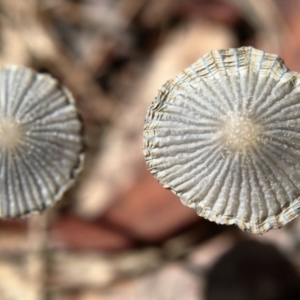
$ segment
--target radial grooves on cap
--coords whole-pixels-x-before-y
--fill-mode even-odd
[[[159,182],[176,193],[185,205],[195,208],[199,215],[221,224],[235,224],[242,229],[261,234],[273,228],[278,228],[289,222],[298,215],[300,208],[300,83],[299,75],[288,70],[279,57],[250,47],[244,47],[236,49],[228,49],[210,52],[163,86],[154,102],[148,110],[144,127],[144,151],[147,167]],[[228,129],[235,132],[228,134]],[[228,122],[233,122],[228,128]]]
[[[0,138],[0,159],[1,167],[0,194],[0,217],[7,218],[22,216],[37,211],[41,211],[58,201],[73,182],[82,167],[84,158],[82,140],[82,125],[79,119],[71,93],[65,88],[59,85],[57,81],[49,75],[39,74],[30,69],[16,66],[7,66],[0,69],[0,132],[11,126],[16,126],[20,133],[19,139],[11,146],[4,147],[5,140]]]
[[[20,180],[22,180],[22,188],[20,196],[19,196],[21,200],[25,203],[26,207],[25,211],[33,211],[35,207],[39,209],[37,210],[42,210],[44,207],[42,201],[42,196],[36,184],[37,183],[39,179],[37,178],[35,173],[33,173],[31,168],[27,165],[26,161],[23,157],[22,155],[22,151],[18,151],[18,154],[20,158],[18,165],[19,170],[18,173],[20,177]],[[23,174],[22,176],[20,175]]]

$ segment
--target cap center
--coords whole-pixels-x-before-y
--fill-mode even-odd
[[[238,115],[232,115],[227,118],[222,125],[221,130],[223,139],[227,147],[233,150],[243,150],[255,145],[258,138],[259,128],[253,121],[248,118],[244,116]]]
[[[1,120],[0,121],[0,149],[4,149],[7,150],[16,147],[19,142],[21,137],[21,133],[20,126],[19,124],[12,120],[7,119],[3,119]]]

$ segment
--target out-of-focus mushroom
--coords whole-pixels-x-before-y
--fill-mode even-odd
[[[37,211],[41,211],[57,202],[65,191],[71,186],[75,178],[81,169],[83,161],[82,128],[71,93],[54,79],[48,75],[38,73],[28,68],[17,66],[5,66],[0,69],[0,217],[5,218],[19,217]]]
[[[221,224],[235,224],[244,230],[261,234],[273,228],[279,228],[293,219],[298,215],[300,207],[300,75],[290,71],[279,57],[250,47],[211,51],[162,87],[158,96],[148,110],[144,128],[144,146],[143,150],[148,168],[158,181],[178,195],[184,204],[195,209],[200,216]]]

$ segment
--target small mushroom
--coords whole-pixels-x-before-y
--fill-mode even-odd
[[[144,145],[143,149],[148,169],[163,186],[170,189],[179,196],[183,204],[195,209],[200,216],[220,224],[235,224],[243,230],[261,234],[273,228],[280,228],[298,215],[300,207],[300,75],[287,69],[280,57],[249,47],[211,51],[162,87],[157,97],[148,110],[144,127]]]
[[[0,68],[0,218],[6,218],[19,217],[37,211],[41,211],[57,202],[65,191],[71,186],[82,167],[83,160],[82,129],[71,93],[54,79],[48,75],[38,73],[28,68],[10,65]]]

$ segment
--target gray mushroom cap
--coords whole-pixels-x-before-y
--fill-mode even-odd
[[[18,217],[38,211],[42,211],[47,207],[52,205],[59,200],[65,191],[71,186],[82,167],[83,160],[82,125],[78,117],[73,98],[70,92],[49,75],[40,74],[28,68],[10,65],[0,68],[0,217],[5,218]]]
[[[261,234],[273,228],[279,228],[298,216],[300,205],[300,75],[290,71],[279,57],[250,47],[241,48],[211,51],[162,87],[157,97],[148,110],[144,127],[144,153],[148,169],[164,187],[172,190],[184,204],[195,209],[200,216],[221,224],[235,224],[244,230]]]

